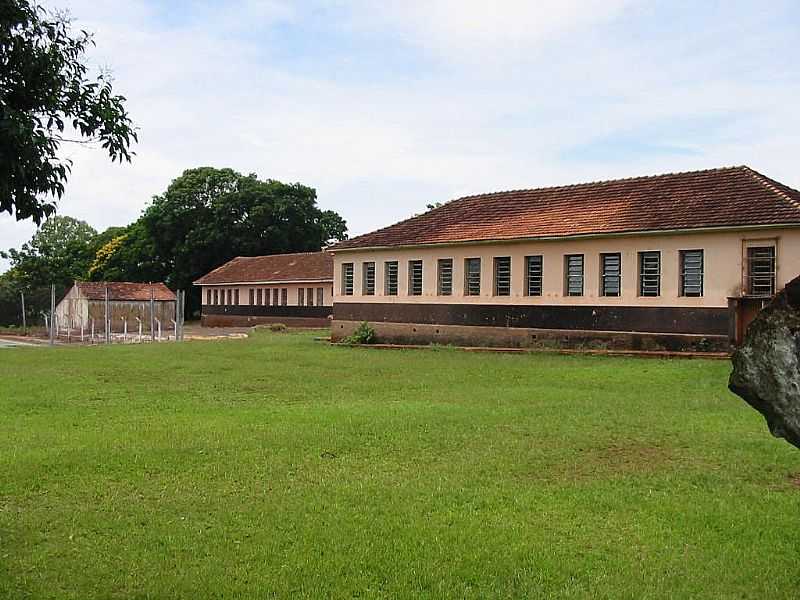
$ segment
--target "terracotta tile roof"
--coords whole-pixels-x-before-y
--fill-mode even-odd
[[[310,253],[282,254],[250,257],[237,257],[219,267],[195,281],[195,285],[205,285],[239,283],[263,283],[299,281],[333,281],[333,258],[328,252],[314,252]]]
[[[150,301],[152,289],[155,301],[175,301],[177,296],[163,283],[105,282],[75,282],[75,285],[84,296],[91,300],[104,300],[106,287],[109,291],[109,299],[113,301]]]
[[[800,192],[768,178],[745,166],[623,179],[555,187],[501,192],[464,197],[394,225],[344,241],[332,247],[333,251],[353,248],[384,247],[480,241],[556,237],[719,227],[744,227],[758,225],[800,224]]]

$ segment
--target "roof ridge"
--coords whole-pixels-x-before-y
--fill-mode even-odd
[[[742,166],[743,170],[763,186],[781,198],[785,200],[793,207],[800,210],[800,202],[775,185],[777,182],[747,166]]]
[[[672,172],[648,175],[642,175],[619,178],[596,180],[569,184],[545,186],[541,186],[533,188],[520,188],[481,193],[458,197],[450,202],[458,201],[473,198],[513,193],[528,192],[535,192],[547,190],[569,189],[583,187],[593,186],[611,183],[626,182],[641,180],[648,180],[674,176],[694,175],[719,172],[724,171],[732,171],[750,168],[744,165],[735,165],[704,169]]]

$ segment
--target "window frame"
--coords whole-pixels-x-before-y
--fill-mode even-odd
[[[341,292],[343,296],[354,296],[354,262],[346,262],[341,264],[342,270],[341,269],[342,277],[342,283]]]
[[[399,261],[395,260],[391,260],[389,261],[384,261],[384,296],[399,296]]]
[[[319,287],[317,288],[316,289],[316,302],[317,306],[324,306],[324,289],[323,287]]]
[[[407,261],[408,281],[407,296],[422,296],[424,289],[424,261],[421,259],[412,259]],[[415,280],[418,274],[418,281]],[[418,273],[416,272],[418,268]]]
[[[525,296],[534,297],[541,297],[543,294],[543,265],[544,267],[543,255],[540,254],[536,255],[529,255],[525,256],[525,289],[524,287]],[[536,288],[532,286],[532,282],[535,281],[535,275],[532,271],[531,266],[537,261],[534,259],[538,259],[538,293],[533,293],[532,290]]]
[[[759,245],[753,244],[747,246],[745,256],[746,263],[745,280],[745,295],[749,297],[758,298],[770,298],[775,295],[777,288],[777,249],[775,244],[771,244]],[[769,251],[770,256],[767,259],[770,261],[769,270],[766,275],[758,275],[753,273],[753,265],[754,259],[750,254],[758,251]],[[754,280],[757,278],[763,278],[769,276],[769,294],[754,293]]]
[[[638,297],[645,298],[657,298],[662,296],[662,285],[663,267],[662,252],[658,250],[639,251],[637,263],[638,269],[638,283],[637,287]],[[658,269],[656,274],[645,272],[645,259],[657,257],[658,263]],[[655,293],[648,293],[646,281],[648,277],[656,276],[657,280]]]
[[[510,256],[501,256],[493,257],[493,295],[497,297],[506,297],[511,296],[512,286],[512,257]],[[507,279],[503,284],[503,288],[501,291],[500,272],[500,268],[505,262],[507,265],[507,273],[503,276]]]
[[[679,295],[683,297],[703,297],[705,290],[705,254],[704,249],[699,249],[689,249],[679,250]],[[687,274],[686,259],[688,255],[699,253],[700,260],[699,283],[699,293],[691,293],[687,291],[687,276],[698,276],[698,273]]]
[[[474,297],[481,295],[482,287],[481,275],[482,263],[481,257],[469,257],[464,259],[464,295]],[[472,292],[470,279],[471,275],[477,275],[477,291]],[[477,265],[477,270],[473,271],[469,270],[471,265]]]
[[[305,288],[303,287],[298,287],[297,290],[297,306],[301,307],[305,306]]]
[[[437,296],[453,296],[453,274],[454,262],[453,258],[442,258],[437,260]],[[446,266],[449,271],[446,289],[445,286],[445,281],[443,277],[444,273],[443,266]]]
[[[585,255],[581,253],[569,254],[564,255],[564,297],[583,297],[585,293]],[[572,261],[580,259],[580,273],[575,276],[572,272]],[[574,293],[572,283],[574,278],[576,278],[580,285],[575,287]]]
[[[362,295],[370,296],[374,296],[376,291],[375,287],[376,269],[376,263],[373,261],[362,262]]]
[[[622,297],[622,256],[621,252],[604,252],[600,254],[600,296],[605,297]],[[610,259],[616,259],[616,273],[609,271],[607,261]],[[609,285],[609,281],[613,282],[616,278],[616,294],[612,286]]]

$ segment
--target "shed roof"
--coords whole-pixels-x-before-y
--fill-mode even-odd
[[[82,295],[91,300],[104,300],[107,287],[110,301],[150,301],[152,292],[155,301],[176,301],[176,296],[163,282],[151,283],[121,282],[74,282],[76,286]]]
[[[670,230],[800,224],[800,192],[767,177],[745,166],[738,166],[698,171],[621,179],[563,186],[492,193],[464,197],[391,226],[344,241],[334,246],[331,250],[504,240],[650,232]]]
[[[236,257],[195,281],[195,285],[211,285],[241,283],[272,283],[333,281],[333,260],[331,254],[324,252],[282,254],[248,257]]]

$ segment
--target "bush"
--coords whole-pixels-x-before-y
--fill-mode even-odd
[[[350,336],[344,338],[343,342],[347,344],[373,344],[376,340],[376,334],[374,329],[364,320]]]
[[[287,331],[287,327],[285,324],[281,323],[274,323],[269,325],[269,330],[273,332],[283,332]]]

